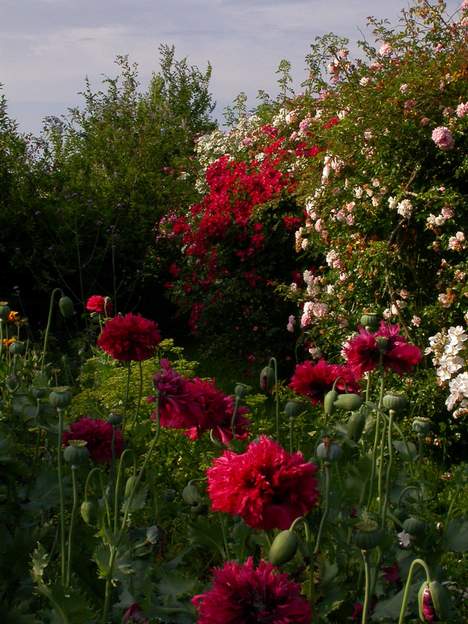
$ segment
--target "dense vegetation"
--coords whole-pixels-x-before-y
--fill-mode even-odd
[[[310,73],[299,96],[292,91],[288,61],[281,61],[278,98],[261,94],[261,104],[249,112],[242,94],[227,112],[228,129],[222,132],[211,119],[210,74],[175,58],[173,48],[161,47],[161,68],[142,93],[136,66],[119,57],[120,74],[95,94],[86,84],[83,107],[46,121],[41,137],[23,136],[8,115],[6,98],[0,100],[0,258],[4,271],[0,301],[0,603],[5,624],[140,622],[148,624],[280,624],[466,621],[468,525],[466,443],[468,376],[466,197],[468,100],[466,31],[468,4],[449,17],[442,1],[417,0],[395,28],[370,19],[375,46],[363,40],[361,59],[351,60],[346,41],[330,34],[315,41],[306,59]],[[176,329],[186,349],[171,338]]]

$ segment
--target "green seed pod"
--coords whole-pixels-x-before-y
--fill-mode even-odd
[[[119,426],[122,423],[123,419],[122,415],[118,413],[112,412],[109,416],[107,420],[108,423],[115,427]]]
[[[406,397],[402,395],[394,393],[388,393],[383,397],[383,401],[382,403],[383,407],[387,410],[392,410],[398,413],[402,412],[406,408],[408,401]]]
[[[59,309],[62,315],[65,319],[72,318],[75,312],[73,302],[70,298],[66,296],[62,296],[58,302]]]
[[[49,402],[53,407],[62,409],[66,407],[71,403],[72,395],[69,387],[65,386],[61,387],[56,387],[52,389],[49,395]]]
[[[359,409],[363,402],[362,397],[356,394],[350,393],[343,394],[339,394],[337,398],[334,403],[335,408],[342,409],[348,411],[354,411]]]
[[[26,347],[24,343],[20,341],[15,341],[9,346],[9,350],[10,354],[15,355],[21,355],[25,353]]]
[[[275,373],[274,368],[269,365],[261,369],[259,383],[261,390],[267,393],[270,393],[275,384],[276,379],[275,378]]]
[[[68,445],[64,449],[63,453],[65,461],[73,466],[77,466],[83,463],[88,459],[89,455],[88,449],[86,447],[86,442],[82,440],[70,440]]]
[[[287,417],[292,419],[297,417],[304,412],[306,408],[304,403],[294,400],[290,400],[285,404],[284,411]]]
[[[325,394],[324,399],[324,413],[329,416],[333,414],[335,407],[335,402],[338,396],[338,394],[335,390],[331,390]]]
[[[8,317],[10,310],[10,308],[7,301],[0,301],[0,319],[5,322],[8,318]]]
[[[349,438],[355,442],[358,442],[363,432],[366,421],[366,413],[362,410],[352,412],[352,413],[348,421],[347,428],[347,434]]]
[[[316,451],[316,456],[323,461],[327,461],[332,462],[338,460],[342,453],[342,449],[340,445],[334,442],[330,441],[326,441],[319,444]]]
[[[298,540],[294,531],[287,530],[283,530],[274,539],[269,551],[268,557],[270,562],[274,565],[281,565],[291,560],[294,556],[297,550],[298,544]]]
[[[34,398],[38,399],[43,398],[46,394],[48,389],[44,387],[39,387],[33,386],[31,389],[31,393]]]
[[[354,543],[362,550],[371,550],[379,545],[384,537],[384,531],[378,528],[378,523],[370,519],[359,522],[356,526],[356,531],[354,535]]]
[[[380,315],[376,313],[372,312],[367,312],[362,315],[360,319],[360,324],[370,330],[374,331],[378,328],[380,320]]]
[[[124,492],[124,496],[128,499],[131,495],[135,486],[136,486],[137,482],[137,476],[133,475],[127,479]]]
[[[198,505],[201,501],[201,497],[199,492],[197,488],[190,481],[185,487],[182,492],[182,500],[189,505]]]
[[[83,501],[80,508],[80,512],[84,522],[88,525],[95,526],[98,524],[99,516],[99,505],[96,499],[93,498]]]
[[[432,425],[431,419],[424,417],[416,417],[412,423],[412,430],[416,433],[420,435],[425,435],[430,432]]]
[[[422,584],[418,594],[418,601],[419,617],[422,622],[442,621],[447,622],[452,621],[453,611],[450,595],[444,586],[439,581],[432,581],[429,585],[426,581]]]
[[[386,353],[388,346],[389,341],[387,337],[383,336],[376,336],[375,340],[377,344],[378,348],[381,353]]]
[[[408,518],[403,522],[402,526],[404,531],[415,537],[421,537],[425,532],[427,527],[425,522],[413,516]]]

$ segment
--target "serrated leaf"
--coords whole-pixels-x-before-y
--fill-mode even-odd
[[[174,572],[169,572],[164,574],[164,576],[158,585],[159,592],[164,596],[168,596],[174,599],[181,596],[193,592],[196,582],[196,580],[192,578],[187,578]]]
[[[468,519],[459,518],[450,521],[447,526],[444,537],[444,544],[447,549],[459,553],[464,553],[468,551]]]
[[[129,509],[130,512],[134,512],[144,508],[148,494],[148,486],[143,486],[138,489],[134,495]],[[128,504],[128,500],[123,502],[122,508],[122,512],[126,509]]]
[[[55,468],[50,466],[45,466],[41,471],[37,477],[33,485],[28,492],[29,501],[24,507],[29,511],[46,511],[59,505],[59,495],[57,473]],[[70,487],[70,479],[66,476],[63,480],[65,495],[68,495]]]
[[[35,583],[44,583],[43,578],[44,572],[48,565],[49,561],[49,557],[48,553],[42,545],[38,542],[37,546],[33,553],[32,558],[32,565],[31,572]]]

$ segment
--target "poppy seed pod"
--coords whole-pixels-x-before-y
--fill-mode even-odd
[[[73,303],[71,299],[67,296],[62,296],[58,302],[59,309],[63,317],[66,319],[73,317],[75,312]]]
[[[356,531],[354,535],[354,540],[357,546],[362,550],[370,550],[378,546],[381,542],[384,536],[383,530],[379,528],[378,523],[368,518],[356,524]]]
[[[338,460],[342,454],[342,449],[340,445],[335,442],[329,441],[324,441],[318,445],[316,452],[316,456],[323,461],[327,461],[332,462]]]
[[[114,428],[122,424],[123,418],[121,414],[114,412],[109,415],[107,422],[113,426]]]
[[[70,404],[72,398],[72,394],[69,387],[65,386],[53,388],[49,395],[49,401],[52,406],[58,409],[62,409],[66,407]]]
[[[380,315],[376,313],[372,312],[368,312],[363,314],[360,319],[360,324],[369,330],[374,331],[378,328],[380,320]]]
[[[387,410],[392,410],[398,413],[403,411],[408,405],[408,401],[406,397],[402,395],[393,393],[387,393],[383,398],[382,403],[383,407]]]
[[[339,394],[337,398],[334,403],[334,406],[339,409],[342,409],[348,411],[354,411],[359,409],[363,402],[362,397],[357,394],[351,393],[346,393],[342,394]]]
[[[260,373],[259,385],[262,391],[270,393],[275,384],[275,373],[274,368],[269,365],[263,368]]]
[[[284,530],[279,533],[274,539],[269,550],[268,557],[270,562],[274,565],[280,565],[288,562],[293,558],[297,550],[298,544],[298,540],[294,531]]]
[[[402,525],[404,531],[415,537],[419,537],[423,535],[427,527],[425,522],[415,517],[411,516],[404,521]]]
[[[0,303],[0,319],[5,322],[8,318],[8,317],[10,310],[10,306],[9,308],[8,302],[2,301]]]
[[[302,414],[306,409],[305,405],[299,401],[294,400],[290,400],[285,404],[284,411],[288,418],[295,418]]]
[[[25,353],[26,348],[24,343],[20,341],[14,341],[9,347],[9,351],[11,355],[21,355]]]
[[[419,435],[425,435],[430,432],[432,425],[431,419],[424,417],[416,417],[412,423],[412,430]]]
[[[65,461],[75,467],[83,463],[88,459],[89,455],[88,449],[86,447],[86,442],[81,440],[70,440],[69,445],[65,447],[63,453]]]

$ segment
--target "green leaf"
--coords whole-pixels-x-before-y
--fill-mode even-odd
[[[59,495],[57,473],[55,468],[51,466],[46,466],[38,475],[32,487],[28,493],[29,502],[24,507],[29,511],[46,511],[59,505]],[[70,479],[66,476],[63,480],[65,495],[67,495],[70,488]]]
[[[197,581],[192,578],[187,578],[175,572],[166,572],[158,585],[159,592],[164,596],[168,596],[174,599],[183,595],[192,593]]]
[[[406,445],[405,442],[401,440],[394,440],[393,445],[396,450],[401,456],[404,460],[414,460],[417,456],[417,450],[416,445],[412,442],[408,442]]]
[[[468,519],[459,518],[450,521],[447,526],[444,537],[444,544],[447,549],[459,553],[464,553],[468,551]]]
[[[378,602],[371,617],[372,620],[379,621],[385,621],[389,620],[394,621],[398,619],[403,600],[404,589],[389,599]],[[421,582],[417,581],[410,586],[409,591],[409,598],[408,605],[414,605]]]

